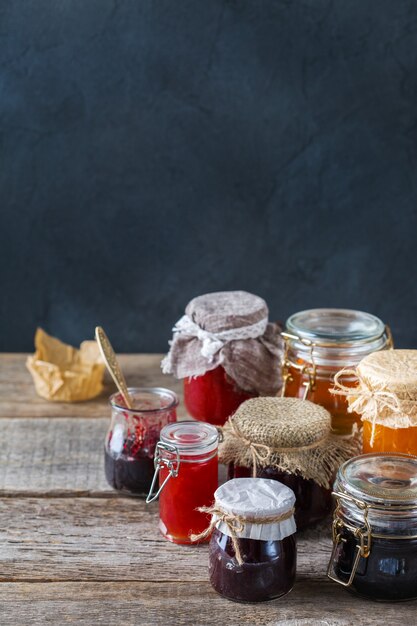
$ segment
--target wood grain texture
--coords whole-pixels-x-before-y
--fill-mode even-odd
[[[166,541],[158,531],[158,504],[146,505],[143,500],[119,497],[111,499],[81,498],[10,498],[0,499],[0,535],[1,555],[0,581],[77,581],[81,580],[100,581],[118,580],[123,581],[196,581],[205,582],[207,578],[207,546],[179,546]],[[326,533],[319,529],[300,534],[298,544],[298,569],[300,576],[324,580],[327,562],[330,552],[329,525],[325,525]]]
[[[76,403],[56,403],[44,400],[36,394],[32,378],[25,365],[27,354],[0,354],[0,418],[27,417],[100,417],[109,415],[108,398],[116,389],[107,372],[105,378],[105,389],[100,397],[86,402]],[[177,393],[180,398],[180,405],[178,415],[182,418],[186,415],[182,400],[182,382],[161,373],[160,364],[163,355],[157,354],[139,354],[120,355],[120,362],[127,381],[128,386],[160,387],[166,387]]]
[[[110,417],[93,419],[85,418],[36,418],[4,419],[0,420],[0,439],[3,443],[0,447],[0,495],[23,495],[27,494],[38,495],[84,495],[115,494],[105,480],[104,471],[103,450],[105,435],[110,422]]]
[[[415,623],[416,604],[374,604],[353,596],[329,581],[300,578],[292,591],[287,595],[274,601],[253,605],[234,603],[219,596],[213,591],[208,582],[165,582],[57,583],[0,583],[1,626],[76,624],[82,626],[101,624],[108,626],[146,626],[150,625],[173,626],[182,625],[199,626],[218,625],[239,626],[243,624],[254,626],[354,626],[358,625],[379,626],[383,623],[392,626],[402,626]]]

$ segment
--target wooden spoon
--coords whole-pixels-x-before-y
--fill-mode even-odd
[[[108,338],[102,327],[97,326],[95,330],[95,335],[101,354],[109,372],[111,375],[117,387],[123,398],[127,408],[131,409],[133,408],[133,404],[127,388],[126,381],[123,374],[117,359],[116,355]]]

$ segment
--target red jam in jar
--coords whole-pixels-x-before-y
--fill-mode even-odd
[[[364,454],[344,463],[339,470],[334,489],[337,504],[334,515],[333,528],[333,550],[328,569],[328,577],[361,596],[378,601],[403,601],[417,598],[417,457],[403,454]]]
[[[312,480],[308,480],[296,475],[281,471],[274,467],[259,468],[257,471],[257,477],[270,479],[278,481],[291,489],[294,493],[296,498],[294,515],[298,531],[315,524],[324,519],[331,511],[333,507],[332,497],[330,489],[326,489]],[[228,478],[248,477],[252,475],[252,469],[231,464],[228,465]]]
[[[184,403],[189,414],[195,419],[221,426],[225,423],[229,416],[233,414],[243,401],[255,396],[239,389],[235,382],[229,377],[222,366],[218,366],[202,375],[195,377],[189,377],[184,379]]]
[[[146,497],[150,488],[154,471],[154,459],[155,447],[159,439],[161,429],[167,424],[176,421],[176,409],[178,402],[177,395],[167,389],[159,388],[129,388],[129,393],[132,399],[134,408],[128,410],[120,393],[113,394],[110,398],[112,413],[111,424],[105,440],[104,458],[105,474],[107,481],[113,488],[131,495]]]
[[[291,490],[275,481],[255,478],[242,478],[232,480],[219,487],[216,493],[215,508],[218,507],[229,516],[238,515],[240,526],[233,539],[231,527],[221,519],[217,522],[210,541],[209,552],[209,573],[211,585],[220,594],[229,599],[240,602],[259,602],[277,598],[289,592],[293,587],[296,571],[296,555],[295,524],[292,512],[294,501],[294,495]],[[267,520],[281,515],[286,518],[282,521],[267,522]],[[236,541],[240,554],[240,562],[236,549]]]
[[[198,511],[198,507],[211,506],[218,483],[218,461],[217,454],[219,434],[213,425],[195,421],[182,421],[163,427],[156,452],[155,465],[159,474],[159,527],[163,536],[174,543],[183,544],[193,543],[189,537],[193,534],[200,534],[208,525],[209,517],[204,513]]]

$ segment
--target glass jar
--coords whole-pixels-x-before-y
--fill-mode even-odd
[[[226,513],[229,520],[236,514],[239,518],[236,522],[239,531],[235,531],[236,525],[221,521],[217,522],[210,541],[209,552],[209,574],[211,585],[221,595],[234,601],[247,602],[259,602],[277,598],[289,592],[293,587],[296,571],[296,557],[295,522],[292,514],[295,497],[292,491],[276,481],[254,478],[241,478],[229,481],[220,487],[215,493],[215,507]],[[274,516],[287,516],[281,521],[267,522]],[[237,555],[236,543],[241,554]]]
[[[302,530],[315,524],[327,517],[332,510],[333,506],[331,490],[323,487],[311,479],[308,480],[298,475],[281,471],[274,467],[257,467],[257,477],[275,480],[289,487],[294,493],[296,498],[294,514],[297,530]],[[228,467],[228,479],[243,477],[249,477],[253,474],[251,468],[236,466],[232,463]]]
[[[392,347],[392,340],[389,330],[380,319],[370,314],[358,311],[343,309],[311,309],[294,314],[287,320],[285,332],[281,334],[286,342],[286,350],[283,361],[283,375],[284,385],[282,393],[286,396],[307,399],[326,408],[332,414],[332,430],[340,434],[350,434],[354,423],[360,423],[360,415],[348,412],[346,398],[331,393],[334,375],[343,368],[351,368],[356,366],[364,356],[373,352]],[[346,376],[341,379],[346,386],[355,386],[355,377]]]
[[[328,577],[360,595],[374,600],[389,601],[409,600],[417,597],[417,457],[408,455],[366,454],[352,459],[343,464],[338,473],[334,488],[334,494],[337,504],[334,515],[333,528],[333,550],[328,569]]]
[[[222,366],[219,366],[211,370],[200,376],[184,378],[184,402],[187,410],[190,415],[197,420],[206,421],[215,425],[222,426],[230,415],[234,413],[241,403],[250,398],[256,396],[240,389],[237,385],[227,374]]]
[[[154,471],[154,457],[155,447],[159,439],[161,429],[169,423],[176,421],[176,409],[178,402],[176,394],[166,388],[129,388],[129,392],[134,408],[129,410],[125,405],[122,395],[117,392],[110,397],[111,413],[111,423],[105,439],[104,456],[105,475],[108,482],[113,488],[131,495],[146,497],[150,488]]]
[[[218,484],[218,460],[217,456],[219,436],[218,430],[212,425],[195,421],[182,421],[165,426],[160,433],[160,441],[156,446],[154,485],[159,473],[159,490],[155,496],[146,498],[148,503],[159,497],[159,527],[163,536],[174,543],[183,544],[193,543],[189,536],[193,534],[200,534],[207,526],[208,516],[196,509],[212,504]]]

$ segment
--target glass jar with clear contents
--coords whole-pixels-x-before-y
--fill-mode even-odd
[[[218,450],[219,432],[213,425],[195,421],[181,421],[166,426],[162,429],[155,453],[155,473],[147,503],[159,498],[159,527],[163,536],[170,541],[180,544],[192,544],[191,534],[200,534],[207,525],[208,516],[198,509],[212,504],[218,484]],[[159,489],[155,496],[151,495],[153,490],[159,474]]]
[[[129,393],[132,400],[133,408],[128,410],[120,393],[115,393],[110,397],[111,413],[111,423],[105,439],[104,457],[106,479],[113,488],[131,495],[146,497],[150,488],[154,471],[154,457],[155,447],[159,439],[161,429],[167,424],[176,421],[176,409],[178,405],[177,395],[168,389],[160,388],[129,388]]]
[[[328,569],[329,578],[364,597],[381,601],[399,601],[417,598],[417,456],[384,454],[363,455],[352,459],[343,464],[338,473],[334,488],[334,494],[337,504],[334,514],[333,529],[333,550]]]
[[[348,412],[346,398],[331,393],[334,376],[340,369],[355,367],[363,357],[370,353],[392,347],[392,340],[389,330],[379,318],[365,312],[342,309],[311,309],[294,314],[287,320],[285,331],[282,335],[286,342],[286,348],[283,360],[283,385],[282,395],[307,399],[326,408],[332,414],[332,428],[335,433],[346,434],[351,433],[353,424],[360,422],[360,416]],[[347,386],[354,386],[355,378],[345,376],[342,382]]]

